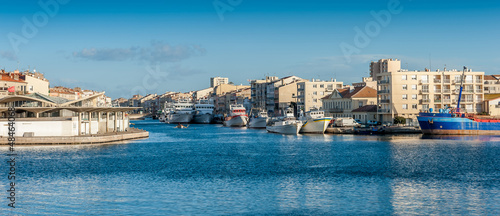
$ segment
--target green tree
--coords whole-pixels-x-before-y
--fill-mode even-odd
[[[405,118],[400,116],[396,116],[394,119],[394,124],[406,124],[406,120]]]

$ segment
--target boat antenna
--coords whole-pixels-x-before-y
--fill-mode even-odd
[[[463,81],[465,74],[465,70],[466,72],[467,68],[465,65],[463,68],[463,72],[461,78],[461,82],[460,87],[459,96],[457,104],[457,112],[460,112],[460,103],[462,94],[463,86]]]

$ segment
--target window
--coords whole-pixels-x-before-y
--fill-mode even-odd
[[[315,84],[314,83],[313,88],[317,88],[317,84]]]
[[[312,99],[314,100],[312,101],[316,103],[317,101],[317,99]]]
[[[317,95],[317,91],[315,91],[314,90],[313,95]]]
[[[358,106],[361,107],[363,106],[363,102],[359,102]]]
[[[417,85],[412,85],[412,90],[417,90]]]
[[[407,104],[403,104],[402,107],[405,111],[406,110],[408,109],[408,105]]]
[[[29,86],[29,91],[34,91],[34,90],[33,86]]]
[[[417,95],[415,94],[413,94],[412,97],[413,100],[417,100]]]
[[[407,100],[407,94],[403,94],[402,97],[403,100]]]
[[[417,75],[412,75],[411,78],[413,80],[417,80]]]
[[[321,90],[320,95],[324,95],[324,92],[322,91]]]
[[[416,110],[417,108],[417,104],[412,104],[412,109]]]
[[[407,80],[407,75],[402,75],[402,80]]]
[[[407,85],[402,85],[403,90],[407,90]]]
[[[324,84],[322,84],[321,83],[320,88],[324,88]]]

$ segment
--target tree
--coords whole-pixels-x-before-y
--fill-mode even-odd
[[[405,118],[400,116],[396,116],[394,119],[394,124],[406,124],[406,120]]]

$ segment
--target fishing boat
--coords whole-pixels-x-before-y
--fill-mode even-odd
[[[302,126],[302,121],[296,119],[293,114],[293,109],[289,108],[285,111],[285,116],[274,119],[266,126],[266,130],[269,132],[283,134],[290,135],[294,135],[298,134]]]
[[[432,108],[427,112],[421,112],[417,118],[422,132],[427,135],[496,135],[500,134],[500,119],[492,117],[472,114],[460,112],[460,103],[462,95],[463,85],[463,80],[467,69],[465,66],[463,72],[461,79],[460,91],[457,104],[457,108],[441,109],[436,113],[433,112]]]
[[[258,114],[252,116],[249,121],[248,126],[250,128],[266,128],[266,126],[268,122],[268,117],[267,112],[258,112]]]
[[[201,100],[199,101],[194,106],[194,114],[193,121],[194,123],[203,124],[208,124],[212,122],[213,118],[214,105],[207,100]]]
[[[333,119],[330,117],[325,117],[324,115],[324,111],[318,110],[311,110],[302,115],[298,118],[303,122],[303,124],[299,132],[302,133],[316,133],[323,134],[327,128],[329,123]]]
[[[246,110],[242,104],[234,104],[230,105],[230,112],[228,117],[226,117],[223,124],[228,127],[242,127],[247,125],[248,121],[248,116],[246,112]]]

